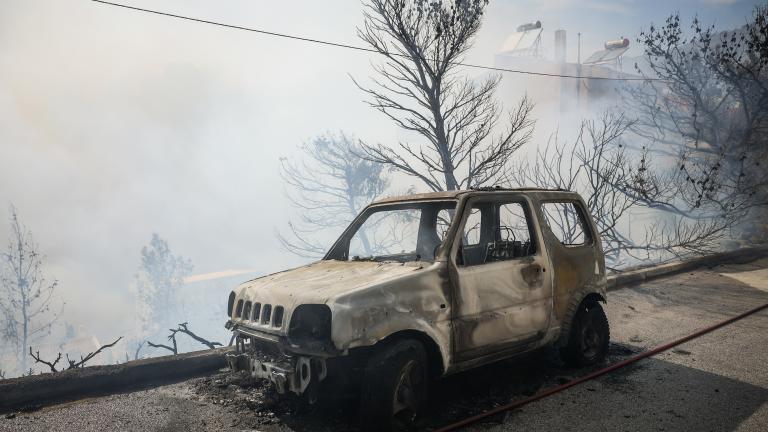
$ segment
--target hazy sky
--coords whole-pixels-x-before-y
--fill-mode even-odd
[[[385,118],[365,106],[348,75],[364,79],[369,75],[371,55],[148,15],[81,0],[0,0],[0,219],[0,241],[7,241],[7,205],[14,202],[25,224],[32,229],[48,261],[48,274],[60,280],[60,293],[67,296],[66,320],[85,325],[105,338],[129,321],[132,309],[128,288],[139,263],[139,251],[155,231],[168,240],[173,250],[191,259],[200,273],[232,269],[272,271],[302,262],[281,250],[273,231],[292,216],[278,176],[278,158],[295,155],[299,143],[327,130],[342,130],[370,141],[392,142],[401,135]],[[492,65],[494,52],[517,24],[540,19],[545,26],[544,47],[551,52],[552,31],[561,27],[569,32],[569,59],[575,59],[575,32],[582,32],[582,58],[600,47],[604,40],[625,36],[634,40],[639,30],[677,10],[687,19],[697,13],[703,21],[725,29],[741,25],[753,6],[751,2],[728,0],[690,1],[492,1],[475,47],[467,61]],[[354,31],[361,21],[359,1],[125,0],[129,4],[240,25],[360,45]],[[505,85],[514,85],[515,75],[505,75]]]

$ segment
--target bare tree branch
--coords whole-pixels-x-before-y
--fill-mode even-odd
[[[57,357],[54,361],[50,362],[44,360],[40,358],[39,350],[36,354],[32,352],[32,348],[29,346],[29,355],[34,359],[36,363],[41,363],[48,366],[53,373],[58,372],[55,365],[61,360],[62,356],[59,352]]]
[[[657,260],[707,253],[715,250],[734,220],[716,215],[702,215],[696,211],[685,211],[677,207],[675,181],[671,174],[662,174],[665,170],[653,162],[648,151],[629,152],[621,137],[635,124],[623,115],[607,113],[599,121],[587,120],[583,121],[574,141],[570,144],[560,141],[556,131],[545,146],[537,148],[532,163],[521,163],[507,174],[507,184],[518,187],[534,185],[545,188],[557,188],[577,191],[583,196],[599,230],[608,267],[615,269],[626,265],[628,260]],[[577,233],[578,215],[572,212],[555,215],[551,221],[570,241]],[[644,226],[629,222],[632,211],[643,208],[654,209],[654,223]],[[633,224],[635,233],[631,235],[628,231]]]
[[[147,345],[151,347],[165,349],[172,352],[174,356],[178,354],[178,350],[176,338],[176,333],[180,330],[176,329],[169,329],[170,333],[168,340],[172,342],[172,346],[161,344],[155,344],[150,341],[147,341]]]
[[[80,355],[80,361],[70,360],[67,353],[67,360],[69,365],[67,369],[74,369],[84,367],[85,364],[105,349],[110,348],[117,344],[122,338],[122,336],[113,341],[112,343],[100,346],[96,351],[89,353],[84,357]]]
[[[202,344],[207,346],[209,349],[213,349],[217,346],[222,346],[222,344],[218,342],[212,342],[205,339],[197,335],[191,331],[187,327],[187,322],[179,324],[178,331],[188,335],[196,341]]]
[[[220,342],[215,342],[204,339],[188,329],[188,322],[180,323],[176,329],[169,329],[170,333],[167,339],[172,342],[172,346],[161,344],[157,344],[147,341],[148,346],[156,348],[161,348],[169,351],[176,355],[178,354],[178,349],[176,337],[177,337],[177,333],[182,333],[187,335],[196,341],[206,346],[210,349],[214,349],[218,346],[222,346]]]
[[[399,142],[397,146],[391,145],[363,143],[361,157],[417,179],[432,191],[477,187],[498,181],[503,175],[514,152],[531,139],[533,124],[530,115],[533,105],[525,97],[510,115],[506,130],[494,137],[495,130],[502,122],[502,107],[493,99],[501,76],[492,76],[479,82],[459,77],[457,69],[463,55],[471,46],[480,26],[487,1],[459,1],[432,2],[425,0],[368,0],[364,10],[364,23],[357,33],[364,42],[384,56],[385,64],[373,66],[378,78],[372,78],[372,86],[366,86],[353,79],[354,84],[368,97],[368,104],[391,120],[400,128],[418,134],[425,142],[417,144]]]

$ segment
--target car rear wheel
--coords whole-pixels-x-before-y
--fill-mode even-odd
[[[600,304],[596,302],[590,302],[581,305],[574,318],[571,328],[568,343],[561,351],[562,356],[567,365],[578,367],[590,366],[604,360],[608,350],[610,335],[608,320]]]
[[[362,384],[360,415],[362,429],[368,431],[404,431],[413,429],[420,415],[426,399],[427,383],[426,355],[423,346],[418,341],[407,339],[388,344],[376,350],[367,363]]]

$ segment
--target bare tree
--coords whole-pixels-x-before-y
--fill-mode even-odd
[[[122,336],[113,341],[112,343],[100,346],[96,351],[88,353],[84,358],[81,354],[79,361],[70,359],[68,354],[66,354],[68,365],[67,369],[75,369],[84,367],[86,363],[102,352],[105,349],[110,348],[117,344],[122,338]],[[33,353],[31,347],[29,347],[29,355],[34,359],[36,363],[40,363],[48,366],[51,372],[54,373],[60,371],[60,370],[56,368],[56,364],[61,360],[62,356],[61,352],[59,352],[56,358],[52,361],[47,361],[41,358],[39,351]]]
[[[141,266],[136,278],[136,291],[142,328],[142,332],[147,335],[153,335],[157,330],[174,322],[182,312],[179,299],[177,297],[178,288],[183,284],[183,279],[191,273],[193,266],[190,260],[178,255],[174,255],[167,242],[154,232],[149,245],[142,248],[141,253]]]
[[[53,297],[58,281],[49,282],[43,274],[44,257],[40,252],[31,232],[21,222],[14,206],[10,207],[11,216],[10,220],[11,236],[6,252],[0,254],[0,312],[2,319],[2,338],[14,346],[23,371],[27,369],[26,350],[34,341],[43,335],[49,333],[52,326],[60,316],[63,306],[52,309],[55,304]]]
[[[631,130],[649,141],[651,151],[675,158],[678,175],[671,177],[673,186],[661,200],[668,211],[685,216],[704,219],[743,220],[746,215],[765,218],[768,205],[768,134],[768,5],[758,6],[744,27],[731,31],[717,32],[713,26],[705,27],[695,18],[686,33],[677,14],[670,16],[661,27],[652,26],[641,34],[639,41],[643,46],[645,65],[635,65],[641,75],[662,79],[626,87],[629,104],[636,109],[638,121]],[[654,206],[658,203],[646,200],[648,205]]]
[[[304,144],[301,148],[306,155],[305,159],[297,161],[281,158],[281,175],[289,189],[287,195],[294,207],[300,211],[301,215],[298,222],[288,221],[289,231],[286,235],[277,231],[277,236],[285,249],[299,256],[315,258],[322,256],[326,252],[328,239],[322,238],[322,232],[331,229],[344,229],[362,208],[380,196],[389,185],[388,177],[383,165],[360,158],[357,154],[361,149],[352,137],[341,132],[337,134],[329,133],[319,136]]]
[[[501,76],[492,76],[480,82],[475,82],[458,74],[459,64],[472,43],[481,23],[487,0],[369,0],[364,9],[364,26],[358,30],[359,37],[387,59],[382,65],[373,66],[377,76],[370,87],[354,82],[369,98],[369,105],[384,114],[404,130],[418,134],[424,144],[399,143],[395,146],[380,144],[363,144],[364,158],[417,178],[432,190],[450,190],[480,186],[496,181],[504,171],[513,153],[531,138],[533,121],[529,118],[533,105],[524,97],[509,115],[505,130],[497,134],[503,110],[493,98]]]
[[[587,120],[583,121],[574,140],[570,143],[560,140],[557,133],[553,134],[545,146],[536,148],[534,160],[520,163],[509,172],[506,181],[510,186],[534,186],[577,191],[583,196],[597,225],[609,267],[614,269],[625,265],[630,257],[637,260],[660,259],[706,253],[715,250],[726,229],[732,221],[720,218],[700,218],[695,214],[674,211],[674,203],[665,201],[669,188],[673,188],[674,173],[655,163],[646,149],[636,152],[629,152],[622,138],[635,123],[623,115],[607,113],[599,121]],[[647,226],[636,226],[634,236],[629,231],[631,212],[642,208],[655,210],[655,222]],[[558,215],[549,222],[558,226],[562,233],[575,235],[578,215],[566,209],[566,213]]]

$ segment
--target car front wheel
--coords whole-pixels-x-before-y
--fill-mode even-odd
[[[377,349],[367,362],[362,385],[360,413],[362,429],[368,431],[401,431],[413,429],[426,400],[427,382],[426,356],[424,348],[418,341],[407,339],[390,343]]]

